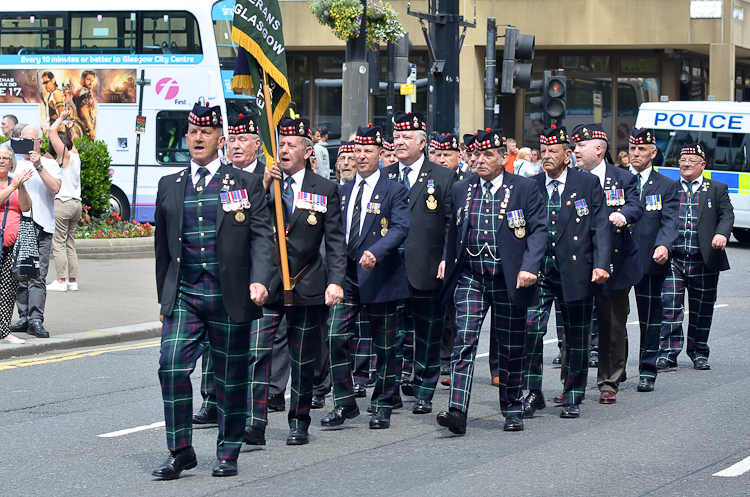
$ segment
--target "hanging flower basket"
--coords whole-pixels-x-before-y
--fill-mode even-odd
[[[310,5],[310,10],[322,25],[329,26],[333,31],[335,36],[343,41],[347,41],[360,35],[361,17],[364,10],[359,0],[311,0]],[[381,42],[395,42],[404,35],[404,30],[398,18],[398,13],[387,3],[368,0],[367,5],[367,50],[375,50]]]

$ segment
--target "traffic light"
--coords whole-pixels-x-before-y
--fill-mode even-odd
[[[412,43],[409,38],[409,34],[408,32],[394,44],[395,51],[394,81],[397,83],[406,83],[407,79],[411,73],[411,66],[409,62],[409,54],[412,47]]]
[[[532,80],[532,64],[519,62],[521,60],[530,60],[534,58],[535,37],[532,35],[520,34],[518,28],[510,26],[505,29],[505,41],[502,65],[501,78],[501,93],[510,94],[515,93],[515,89],[523,87],[528,88]]]
[[[558,70],[557,75],[552,75],[551,71],[544,71],[544,76],[542,80],[531,81],[530,88],[539,92],[539,96],[531,97],[529,101],[540,108],[542,115],[542,122],[544,127],[550,127],[554,118],[559,126],[566,115],[566,89],[567,80],[562,70]]]

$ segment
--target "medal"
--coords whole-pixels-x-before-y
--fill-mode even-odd
[[[309,215],[307,219],[308,224],[312,225],[313,226],[317,224],[317,218],[315,214],[315,211],[311,210],[309,211]]]
[[[434,185],[434,180],[430,179],[429,181],[428,179],[427,189],[427,193],[430,194],[434,194],[435,190]]]
[[[246,217],[245,214],[241,211],[237,211],[235,215],[235,220],[239,223],[245,222],[244,221]]]
[[[515,236],[520,239],[524,237],[525,235],[525,228],[523,227],[518,227],[514,229],[515,235]]]
[[[646,211],[651,211],[652,209],[652,205],[650,203],[646,203],[648,204],[645,207]]]
[[[435,210],[437,207],[437,201],[434,197],[433,195],[430,195],[426,201],[427,208],[430,210]],[[433,181],[431,180],[430,180],[428,181]]]

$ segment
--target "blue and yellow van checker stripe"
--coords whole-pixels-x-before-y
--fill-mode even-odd
[[[727,184],[730,194],[737,194],[750,195],[750,173],[729,172],[712,170],[704,170],[703,175],[705,179],[712,179]],[[662,174],[676,181],[680,180],[680,175],[679,168],[662,166],[655,169]]]

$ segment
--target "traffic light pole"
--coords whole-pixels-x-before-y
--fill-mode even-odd
[[[366,36],[367,29],[366,20],[366,0],[360,0],[363,6],[363,11],[359,36],[347,41],[342,82],[342,118],[341,137],[347,137],[357,130],[357,126],[366,125],[368,121],[369,113],[368,105],[369,101],[369,65],[367,61]]]
[[[497,35],[496,18],[487,18],[486,72],[485,75],[485,95],[484,118],[484,128],[493,128],[494,118],[494,110],[496,98],[495,89],[496,67],[496,43]]]
[[[393,122],[395,98],[394,94],[395,62],[395,44],[388,42],[387,47],[387,61],[386,74],[387,88],[386,92],[387,114],[387,127],[386,134],[389,136],[393,136]]]
[[[428,110],[428,120],[433,119],[429,132],[459,133],[459,27],[475,27],[476,24],[465,22],[459,14],[459,0],[448,0],[438,4],[438,0],[430,0],[430,13],[412,11],[407,3],[407,14],[419,18],[425,36],[430,58],[430,77],[435,82],[431,85],[432,90],[429,95]],[[423,21],[431,23],[434,33],[433,37],[429,36]],[[433,44],[433,39],[441,42]]]

